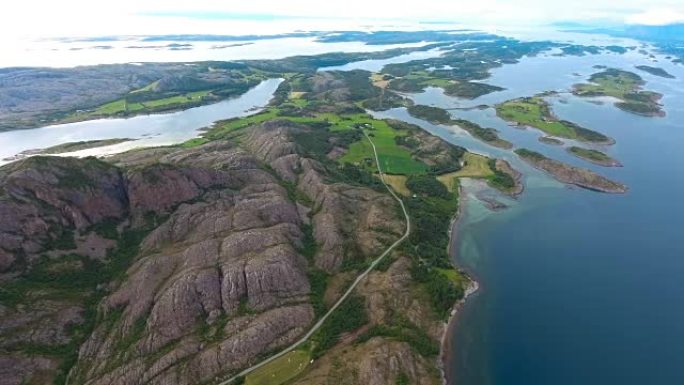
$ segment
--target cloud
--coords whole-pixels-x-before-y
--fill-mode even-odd
[[[58,1],[22,0],[14,2],[0,13],[0,39],[15,40],[22,37],[37,37],[188,33],[236,34],[282,32],[298,29],[337,29],[346,26],[372,26],[382,28],[407,25],[421,21],[440,21],[457,23],[468,27],[491,26],[497,27],[542,25],[558,21],[594,21],[598,23],[623,22],[627,14],[630,22],[655,24],[684,20],[684,0],[574,0],[570,1],[528,0],[424,0],[409,3],[392,0],[355,0],[333,1],[311,0],[192,0],[118,0],[115,6],[103,7],[101,2],[90,0],[64,0]],[[316,24],[309,19],[326,18]],[[652,8],[658,11],[647,11]]]
[[[650,25],[652,26],[665,25],[684,22],[684,11],[678,11],[673,9],[661,8],[659,9],[652,9],[639,13],[628,16],[625,21],[628,24]]]

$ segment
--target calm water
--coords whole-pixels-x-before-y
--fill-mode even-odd
[[[258,40],[254,41],[203,42],[175,40],[148,42],[135,39],[117,41],[95,42],[58,42],[49,40],[10,42],[0,41],[7,49],[0,59],[0,67],[30,66],[71,67],[82,65],[89,65],[140,62],[177,62],[246,60],[279,59],[296,55],[315,55],[333,52],[367,52],[380,51],[394,48],[422,46],[427,43],[416,43],[385,45],[367,45],[361,42],[335,42],[331,43],[317,42],[315,38],[291,37],[286,38]],[[181,47],[168,46],[171,44],[183,44]]]
[[[337,70],[341,71],[362,70],[377,72],[381,70],[385,65],[390,64],[404,63],[416,60],[421,60],[438,56],[442,53],[437,49],[432,49],[427,51],[417,51],[402,55],[401,55],[386,59],[374,59],[352,62],[344,65],[324,67],[319,68],[319,71],[333,71]]]
[[[201,128],[204,128],[219,120],[252,114],[254,110],[264,106],[269,102],[282,79],[271,79],[264,81],[241,96],[216,103],[173,113],[138,116],[126,119],[105,119],[58,125],[26,130],[19,130],[0,133],[0,164],[7,163],[1,160],[26,150],[44,148],[68,142],[117,138],[129,138],[137,140],[120,144],[77,152],[69,155],[100,155],[125,151],[133,148],[175,144],[198,136]]]
[[[455,353],[446,366],[453,383],[461,385],[638,384],[684,384],[684,244],[680,241],[684,232],[684,158],[682,151],[684,139],[684,67],[661,61],[655,64],[679,76],[673,81],[639,73],[648,82],[647,87],[665,94],[666,118],[642,118],[619,110],[608,103],[600,106],[567,94],[549,99],[557,115],[615,137],[617,144],[603,149],[623,163],[624,168],[601,168],[567,155],[562,148],[538,143],[539,131],[514,129],[497,118],[492,109],[481,111],[452,111],[456,115],[499,129],[503,138],[575,165],[589,168],[629,185],[630,191],[625,196],[601,194],[584,190],[567,188],[519,162],[513,154],[481,144],[462,132],[413,120],[432,132],[475,151],[505,157],[527,174],[525,194],[506,211],[491,214],[471,193],[459,231],[458,262],[472,272],[482,284],[482,289],[461,312],[451,343]],[[450,107],[487,104],[547,90],[564,90],[596,71],[590,67],[598,63],[635,71],[632,66],[648,62],[639,54],[557,58],[553,57],[531,58],[496,70],[487,82],[509,89],[470,102],[451,98],[434,89],[413,98],[419,103]],[[380,115],[406,118],[405,110],[398,109]]]

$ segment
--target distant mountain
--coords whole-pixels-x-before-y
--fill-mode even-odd
[[[638,25],[627,25],[622,27],[606,28],[584,29],[584,28],[573,30],[576,32],[600,33],[618,37],[623,37],[662,43],[680,42],[684,42],[684,23],[678,23],[667,25],[658,26]]]

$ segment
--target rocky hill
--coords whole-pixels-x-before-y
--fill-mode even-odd
[[[339,296],[359,264],[376,255],[402,235],[404,225],[395,203],[385,191],[340,182],[317,160],[300,155],[301,148],[292,138],[313,128],[276,119],[251,128],[231,141],[215,141],[195,148],[169,147],[130,152],[107,160],[48,157],[33,157],[0,168],[0,213],[0,265],[1,273],[0,342],[3,384],[67,382],[71,384],[188,384],[211,383],[294,341],[313,323],[322,306]],[[409,259],[396,255],[390,268],[373,274],[360,291],[371,325],[394,323],[400,310],[409,329],[424,330],[433,342],[440,336],[442,324],[420,298],[421,293],[411,279]],[[377,336],[345,353],[357,358],[347,363],[358,367],[360,383],[383,383],[405,372],[417,383],[436,381],[435,352],[423,357],[407,343]],[[315,374],[332,370],[326,357],[301,383],[322,383]],[[370,363],[361,357],[365,352],[401,358],[402,367],[377,359]],[[312,276],[326,276],[328,285],[313,287]]]

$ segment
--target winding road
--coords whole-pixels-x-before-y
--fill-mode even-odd
[[[243,370],[234,376],[217,384],[218,385],[226,385],[231,383],[240,377],[243,377],[257,369],[262,367],[292,351],[305,342],[317,331],[318,331],[330,315],[344,302],[363,279],[392,251],[403,241],[410,235],[410,218],[403,202],[385,181],[385,175],[381,168],[377,151],[374,143],[364,130],[365,136],[372,146],[379,175],[382,183],[393,197],[400,205],[405,217],[406,225],[406,229],[402,237],[397,240],[372,262],[368,268],[360,274],[340,298],[334,304],[312,327],[308,332],[297,341],[292,344],[278,353],[250,367]]]

